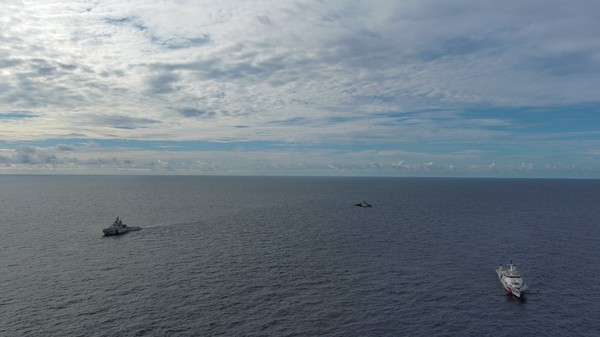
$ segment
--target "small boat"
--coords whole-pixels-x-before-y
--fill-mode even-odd
[[[360,207],[373,207],[371,206],[373,205],[368,203],[364,201],[360,203],[356,203],[355,206]]]
[[[137,226],[128,226],[125,224],[123,224],[122,220],[118,217],[117,217],[113,224],[109,227],[102,230],[105,236],[117,235],[126,233],[132,231],[137,231],[142,229],[141,227]]]
[[[507,292],[514,295],[519,298],[522,296],[526,288],[525,284],[515,265],[511,262],[506,265],[500,265],[496,270],[496,272],[500,281]]]

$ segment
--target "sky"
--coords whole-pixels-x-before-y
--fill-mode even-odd
[[[484,0],[254,1],[250,0],[24,1],[0,0],[0,174],[168,174],[289,175],[600,178],[600,2],[593,0]]]

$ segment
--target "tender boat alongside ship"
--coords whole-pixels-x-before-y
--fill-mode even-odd
[[[526,286],[520,274],[517,270],[516,266],[511,262],[506,265],[500,265],[496,270],[496,272],[500,281],[507,292],[519,298],[522,296],[526,288]]]
[[[126,233],[132,231],[137,231],[142,229],[141,227],[137,226],[128,226],[122,222],[122,220],[118,217],[117,217],[113,224],[109,227],[102,230],[105,236],[117,235]]]

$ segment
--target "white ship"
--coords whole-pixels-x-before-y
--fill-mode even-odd
[[[521,276],[517,270],[515,264],[514,266],[511,261],[509,264],[502,266],[501,264],[496,270],[496,272],[500,281],[507,292],[512,294],[520,298],[525,290],[526,286]]]
[[[105,236],[115,235],[122,234],[132,231],[137,231],[142,229],[141,227],[135,226],[128,226],[126,225],[117,217],[113,224],[109,227],[102,230]]]

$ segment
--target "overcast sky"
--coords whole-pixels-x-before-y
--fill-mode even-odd
[[[266,174],[321,175],[575,177],[600,178],[600,1],[505,0],[281,1],[220,0],[174,1],[15,1],[3,0],[0,7],[0,173],[198,174]]]

